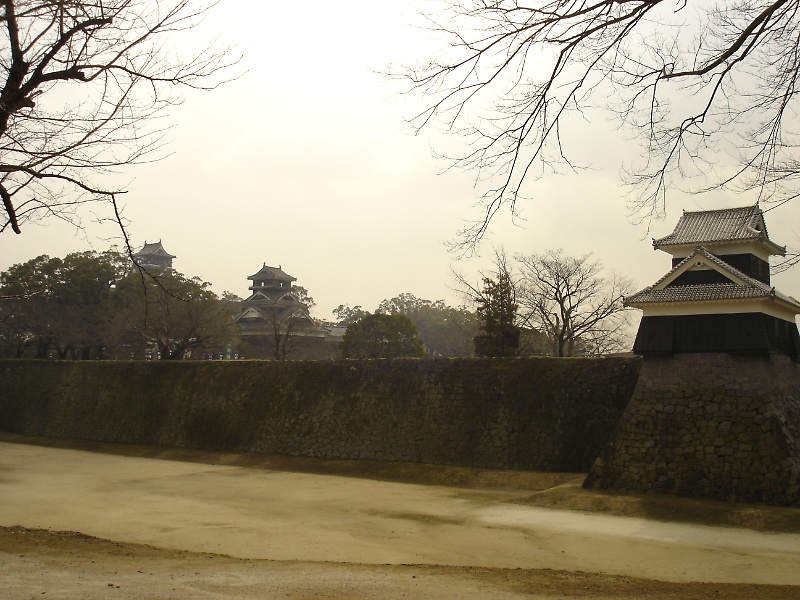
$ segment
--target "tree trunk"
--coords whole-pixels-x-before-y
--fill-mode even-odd
[[[37,344],[37,351],[35,357],[37,359],[44,359],[48,358],[49,351],[51,344],[45,341],[39,340]]]

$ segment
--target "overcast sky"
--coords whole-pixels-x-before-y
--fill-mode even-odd
[[[583,147],[595,167],[589,172],[546,178],[531,189],[537,198],[520,207],[523,219],[514,224],[505,212],[497,218],[478,258],[457,262],[444,246],[475,213],[476,194],[471,173],[443,172],[447,165],[432,158],[431,146],[444,143],[434,130],[415,135],[404,122],[415,106],[378,73],[390,62],[407,64],[430,53],[433,46],[424,33],[408,26],[416,17],[413,0],[382,2],[362,0],[310,0],[301,4],[222,0],[209,27],[218,27],[244,55],[244,75],[214,92],[185,94],[185,103],[170,110],[174,124],[169,158],[122,173],[129,181],[125,212],[134,246],[161,240],[181,272],[211,282],[214,290],[248,296],[248,278],[265,263],[285,269],[317,301],[316,316],[327,319],[338,304],[360,305],[371,311],[383,299],[407,292],[423,298],[461,304],[450,272],[454,269],[476,280],[497,245],[513,255],[559,248],[574,256],[591,252],[607,266],[634,278],[637,289],[653,283],[670,268],[670,256],[652,249],[651,238],[668,234],[683,211],[750,205],[755,199],[732,195],[692,197],[672,194],[666,219],[651,227],[632,224],[618,175],[631,146],[626,146],[613,125],[599,118],[587,124]],[[61,256],[74,251],[106,249],[109,230],[91,225],[91,216],[85,213],[88,236],[63,223],[28,224],[21,235],[0,234],[0,270],[42,254]],[[800,246],[800,201],[766,215],[771,238],[780,245]],[[777,288],[800,299],[800,270],[774,277]]]

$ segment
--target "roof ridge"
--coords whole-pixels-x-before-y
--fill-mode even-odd
[[[732,207],[717,209],[711,209],[692,211],[684,209],[683,214],[698,214],[702,213],[725,212],[742,211],[749,210],[753,210],[756,212],[763,212],[758,205],[758,203],[752,205],[748,205],[737,207]]]
[[[697,211],[683,211],[672,232],[660,238],[654,238],[652,242],[654,248],[658,249],[669,246],[723,242],[760,242],[771,247],[772,253],[779,253],[782,248],[770,240],[762,208],[756,205]]]

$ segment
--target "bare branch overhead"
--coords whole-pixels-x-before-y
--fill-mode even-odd
[[[54,216],[79,224],[78,208],[86,202],[102,202],[113,206],[112,194],[123,192],[105,176],[124,166],[160,158],[167,127],[154,118],[181,99],[175,94],[178,87],[211,89],[235,75],[231,68],[238,62],[225,47],[206,46],[193,53],[180,52],[179,36],[199,24],[216,2],[212,0],[103,0],[60,2],[45,0],[1,0],[0,5],[0,187],[3,204],[0,234],[8,229],[20,234],[23,223]]]
[[[610,137],[621,131],[634,134],[641,144],[640,156],[624,167],[623,182],[631,186],[631,209],[639,220],[663,217],[671,189],[699,192],[722,187],[753,193],[759,201],[777,203],[796,196],[799,131],[790,125],[798,113],[797,81],[800,70],[800,0],[749,0],[688,3],[683,0],[451,0],[425,10],[429,28],[446,41],[434,59],[415,67],[391,68],[391,75],[407,85],[404,91],[422,96],[425,107],[411,120],[419,129],[438,122],[449,132],[463,137],[463,152],[443,155],[458,167],[474,170],[484,200],[480,218],[463,231],[462,244],[468,248],[479,242],[496,212],[504,205],[514,212],[530,181],[563,169],[580,170],[573,156],[608,152],[607,146],[586,149],[582,133],[586,121],[602,112],[619,122],[608,130]]]

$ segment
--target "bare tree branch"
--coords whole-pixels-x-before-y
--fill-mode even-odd
[[[623,307],[623,298],[632,291],[630,279],[614,276],[607,278],[601,277],[602,265],[597,261],[591,261],[590,255],[579,257],[565,256],[561,250],[542,253],[516,256],[521,268],[517,295],[522,315],[528,325],[542,332],[551,343],[551,351],[555,356],[600,355],[629,348],[628,330],[629,312]]]
[[[746,0],[694,3],[672,0],[443,0],[425,13],[431,31],[447,40],[436,59],[416,67],[391,67],[389,74],[405,84],[404,91],[422,97],[426,105],[411,121],[419,129],[438,122],[449,132],[463,137],[465,150],[455,155],[444,155],[454,166],[475,171],[484,206],[478,219],[462,232],[458,247],[470,249],[480,241],[497,211],[506,206],[515,214],[518,201],[525,197],[526,183],[562,169],[581,169],[574,161],[584,121],[598,109],[619,120],[619,130],[636,135],[642,146],[641,156],[625,166],[622,182],[631,185],[630,208],[637,218],[646,221],[663,217],[671,190],[697,192],[720,188],[753,192],[761,202],[780,202],[795,196],[800,132],[791,124],[798,113],[797,81],[800,70],[800,0]]]
[[[174,90],[178,87],[212,89],[224,81],[237,61],[225,47],[207,47],[190,56],[174,50],[179,35],[197,26],[214,5],[216,0],[103,0],[60,2],[45,0],[1,0],[0,5],[0,187],[4,219],[0,220],[0,233],[9,229],[19,234],[24,223],[54,216],[80,224],[77,208],[86,203],[102,203],[114,208],[121,189],[109,184],[106,176],[127,165],[155,160],[160,157],[166,129],[156,118],[167,108],[180,101]],[[70,97],[79,88],[82,95]]]

